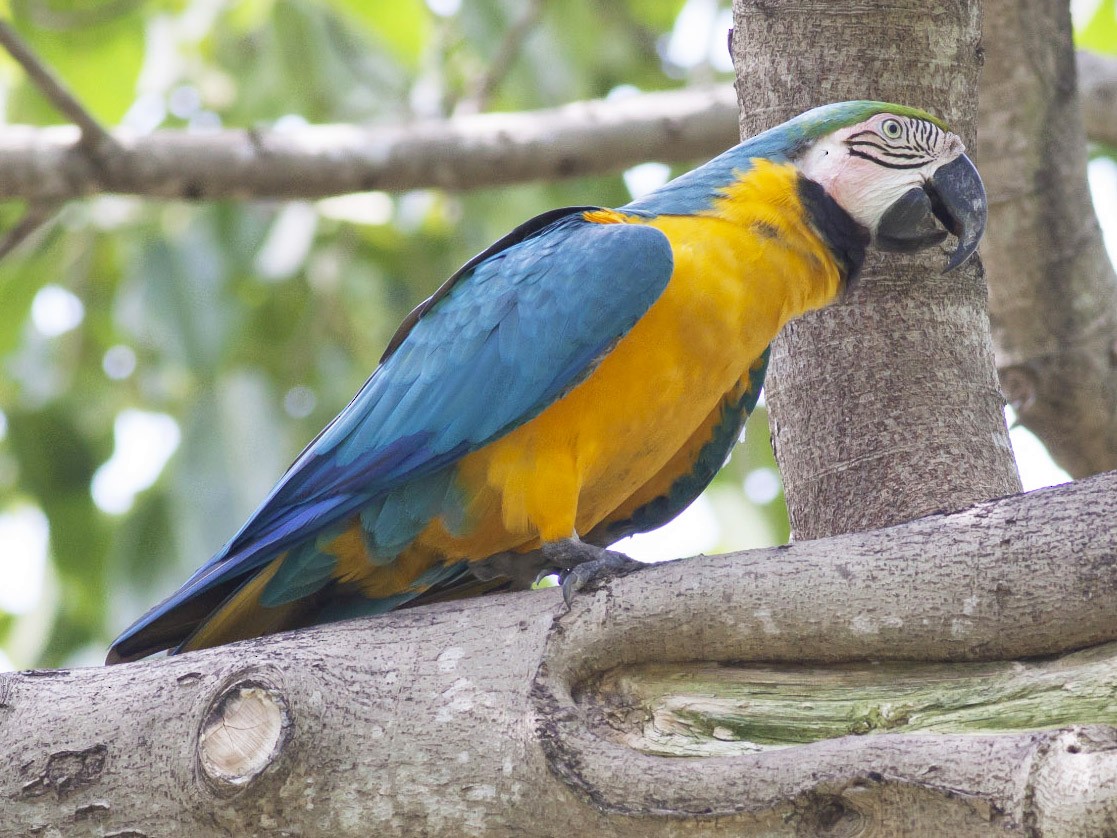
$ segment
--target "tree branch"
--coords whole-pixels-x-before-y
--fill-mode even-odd
[[[27,207],[22,217],[0,239],[0,258],[5,257],[32,236],[52,219],[61,206],[56,203],[49,204],[33,204]]]
[[[0,814],[10,835],[91,830],[147,835],[284,831],[308,834],[543,834],[662,835],[714,833],[819,834],[839,821],[844,831],[892,834],[899,823],[933,824],[938,835],[1028,835],[1101,834],[1117,806],[1117,744],[1111,727],[1067,727],[1067,716],[1035,714],[1029,733],[998,731],[995,711],[981,731],[911,734],[902,715],[893,714],[891,733],[833,738],[766,752],[667,759],[617,740],[615,721],[641,712],[608,694],[609,673],[653,663],[680,669],[705,661],[714,678],[762,679],[762,665],[807,660],[816,672],[849,661],[996,661],[1056,654],[1117,639],[1111,608],[1117,594],[1117,473],[877,531],[654,566],[578,598],[568,614],[557,591],[485,597],[261,639],[167,659],[109,668],[0,675]],[[895,703],[886,691],[865,709],[868,727]],[[1117,672],[1117,655],[1102,647],[1089,660]],[[724,743],[743,734],[719,730],[711,737]],[[1032,669],[1082,665],[1081,657]]]
[[[651,158],[673,163],[712,156],[737,141],[736,109],[731,85],[715,88],[648,94],[615,100],[583,102],[529,113],[485,114],[395,126],[364,128],[346,125],[310,126],[288,132],[231,130],[203,133],[164,131],[141,137],[116,134],[121,150],[105,156],[101,167],[93,169],[77,147],[74,129],[12,126],[0,135],[0,198],[61,200],[105,191],[171,199],[270,198],[313,198],[372,189],[399,190],[427,187],[459,189],[608,172]]]
[[[119,131],[113,135],[121,148],[103,156],[104,166],[93,168],[78,147],[79,133],[72,128],[9,127],[0,133],[0,198],[53,202],[109,191],[160,199],[309,199],[372,189],[403,190],[436,186],[453,190],[611,172],[648,160],[678,163],[709,158],[738,140],[737,101],[729,84],[577,103],[535,112],[473,115],[406,125],[363,128],[339,125],[312,126],[287,132],[231,130],[197,133],[166,130],[138,138]],[[1109,80],[1117,61],[1090,57],[1088,72],[1097,74],[1096,94],[1089,99],[1099,116],[1090,123],[1105,129],[1105,114],[1113,115],[1117,86]]]
[[[506,32],[500,44],[490,60],[485,72],[475,81],[469,94],[459,105],[455,112],[460,115],[478,113],[486,109],[493,94],[509,73],[527,38],[540,20],[546,0],[528,0],[526,6],[515,21]]]

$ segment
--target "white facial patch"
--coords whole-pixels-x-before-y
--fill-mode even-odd
[[[886,210],[910,189],[922,187],[940,167],[952,161],[964,152],[964,145],[958,137],[925,120],[888,114],[879,114],[861,123],[835,132],[812,146],[797,162],[800,172],[806,177],[819,183],[832,198],[859,223],[874,232]]]

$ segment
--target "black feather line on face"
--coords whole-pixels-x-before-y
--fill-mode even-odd
[[[926,122],[921,122],[919,126],[920,128],[920,141],[924,149],[930,152],[933,145],[934,132],[938,129],[930,123]]]
[[[936,146],[942,132],[937,126],[925,120],[907,119],[898,119],[902,132],[900,137],[891,139],[874,130],[866,129],[851,135],[844,141],[851,155],[863,158],[887,168],[898,169],[917,169],[934,159]],[[908,163],[898,161],[913,161]]]
[[[854,148],[850,148],[850,155],[862,158],[887,168],[896,169],[917,169],[921,168],[927,164],[928,160],[924,159],[919,162],[905,164],[886,161],[866,153]]]
[[[859,147],[874,149],[880,152],[883,157],[905,160],[911,160],[920,159],[927,163],[932,159],[930,155],[922,151],[909,153],[890,148],[884,147],[864,141],[852,143],[846,143],[850,148]]]
[[[878,132],[871,130],[863,130],[846,138],[846,144],[863,137],[868,137],[874,140],[880,141],[882,139],[880,134]]]

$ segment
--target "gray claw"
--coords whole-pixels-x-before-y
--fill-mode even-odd
[[[582,562],[563,574],[562,587],[564,602],[569,611],[572,606],[574,594],[587,589],[593,590],[615,579],[642,568],[644,564],[621,553],[597,548],[600,552],[598,558]]]

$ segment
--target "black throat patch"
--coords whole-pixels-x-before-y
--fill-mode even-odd
[[[869,230],[857,222],[816,182],[800,175],[798,182],[798,193],[811,225],[823,240],[839,265],[845,292],[853,287],[863,264],[867,247],[871,239]]]

